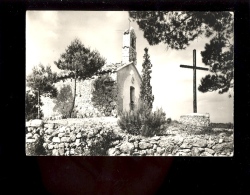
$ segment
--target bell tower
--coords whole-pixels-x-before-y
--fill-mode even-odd
[[[125,30],[123,34],[123,39],[122,56],[122,63],[125,64],[130,63],[128,62],[133,62],[136,67],[137,60],[136,47],[136,36],[133,28],[131,26],[130,29]]]

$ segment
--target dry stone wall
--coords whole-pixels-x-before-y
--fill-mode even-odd
[[[198,114],[194,113],[192,114],[182,115],[180,118],[180,122],[184,124],[194,125],[195,126],[199,126],[208,127],[210,124],[210,118],[209,114]]]
[[[94,147],[104,147],[98,143],[108,140],[105,146],[105,152],[100,155],[117,156],[233,156],[233,134],[228,137],[225,133],[221,133],[217,136],[201,135],[193,135],[181,136],[177,134],[169,134],[161,136],[156,136],[148,138],[140,136],[129,135],[122,132],[118,126],[116,120],[109,122],[105,121],[104,118],[92,119],[81,119],[85,121],[81,125],[77,124],[39,124],[35,125],[27,124],[26,144],[26,148],[35,143],[41,136],[44,140],[43,146],[47,153],[56,156],[82,156],[99,155],[91,153]]]

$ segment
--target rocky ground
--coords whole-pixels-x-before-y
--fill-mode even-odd
[[[48,125],[41,132],[45,132],[45,136],[47,141],[44,145],[55,155],[80,155],[74,152],[79,147],[84,144],[83,148],[90,148],[92,145],[97,143],[101,133],[108,131],[112,131],[121,138],[112,141],[107,151],[107,155],[112,156],[233,156],[234,147],[233,140],[233,129],[217,128],[200,128],[181,124],[175,121],[170,123],[166,131],[159,135],[152,137],[134,136],[123,132],[117,124],[117,118],[111,117],[102,117],[100,118],[68,119],[64,119],[51,121],[47,121]],[[32,141],[32,138],[38,136],[37,129],[28,128],[28,132],[26,136],[29,135],[29,141]],[[55,124],[53,129],[48,128],[51,123]],[[59,152],[60,147],[64,147],[63,152]],[[61,131],[69,128],[69,132]],[[96,127],[101,131],[95,131]],[[68,144],[63,140],[69,140]],[[85,137],[83,142],[79,141]]]

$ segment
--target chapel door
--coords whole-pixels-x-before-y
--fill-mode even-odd
[[[135,104],[135,88],[131,86],[130,89],[130,110],[134,110]]]

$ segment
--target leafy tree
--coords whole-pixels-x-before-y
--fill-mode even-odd
[[[31,74],[27,76],[26,83],[27,81],[27,87],[31,88],[31,90],[35,93],[37,93],[37,100],[38,116],[36,117],[40,118],[40,97],[41,95],[45,95],[51,97],[56,97],[57,93],[57,89],[53,85],[57,78],[57,74],[52,72],[51,67],[49,66],[46,67],[41,64],[39,64],[39,65],[33,68]],[[28,101],[27,98],[26,101]]]
[[[25,116],[26,120],[28,120],[33,119],[37,117],[37,105],[38,95],[37,93],[33,93],[29,90],[26,91],[25,104]],[[39,113],[40,111],[39,115],[42,116],[42,113],[40,109]],[[42,103],[39,104],[42,105]]]
[[[68,117],[71,107],[73,99],[72,91],[70,85],[64,85],[60,90],[57,96],[56,104],[53,110],[59,111],[64,117]]]
[[[200,36],[204,36],[211,39],[206,45],[205,50],[201,52],[203,63],[210,67],[210,71],[213,75],[208,75],[201,80],[201,84],[198,88],[201,92],[214,91],[219,90],[219,94],[226,92],[233,87],[233,44],[231,43],[233,40],[233,28],[234,22],[232,13],[228,12],[194,12],[180,11],[176,12],[162,11],[149,11],[145,12],[141,11],[130,11],[129,16],[138,24],[140,29],[144,32],[144,37],[146,38],[150,45],[156,45],[162,42],[172,49],[184,49],[195,39]]]
[[[76,81],[79,80],[84,80],[91,77],[101,69],[101,68],[105,63],[105,59],[100,56],[99,52],[95,50],[93,51],[83,45],[79,39],[74,39],[71,43],[66,49],[64,53],[60,56],[59,60],[54,62],[57,67],[62,70],[66,70],[66,71],[63,76],[57,79],[65,79],[69,78],[74,79],[74,89],[72,105],[69,113],[70,117],[74,108],[76,93]]]
[[[152,65],[150,61],[150,57],[148,53],[148,48],[146,48],[144,49],[145,53],[143,57],[144,59],[144,61],[142,65],[143,69],[142,70],[142,82],[140,88],[140,99],[141,99],[143,103],[147,105],[149,109],[152,109],[153,105],[154,97],[152,94],[152,87],[150,83],[151,76],[150,75],[152,71],[152,69],[151,71]]]
[[[110,116],[112,112],[112,110],[116,108],[115,103],[116,105],[117,99],[117,93],[116,82],[107,74],[100,76],[93,82],[93,88],[92,96],[91,100],[93,104],[97,109],[105,114],[105,116]],[[112,106],[111,104],[112,102]]]

